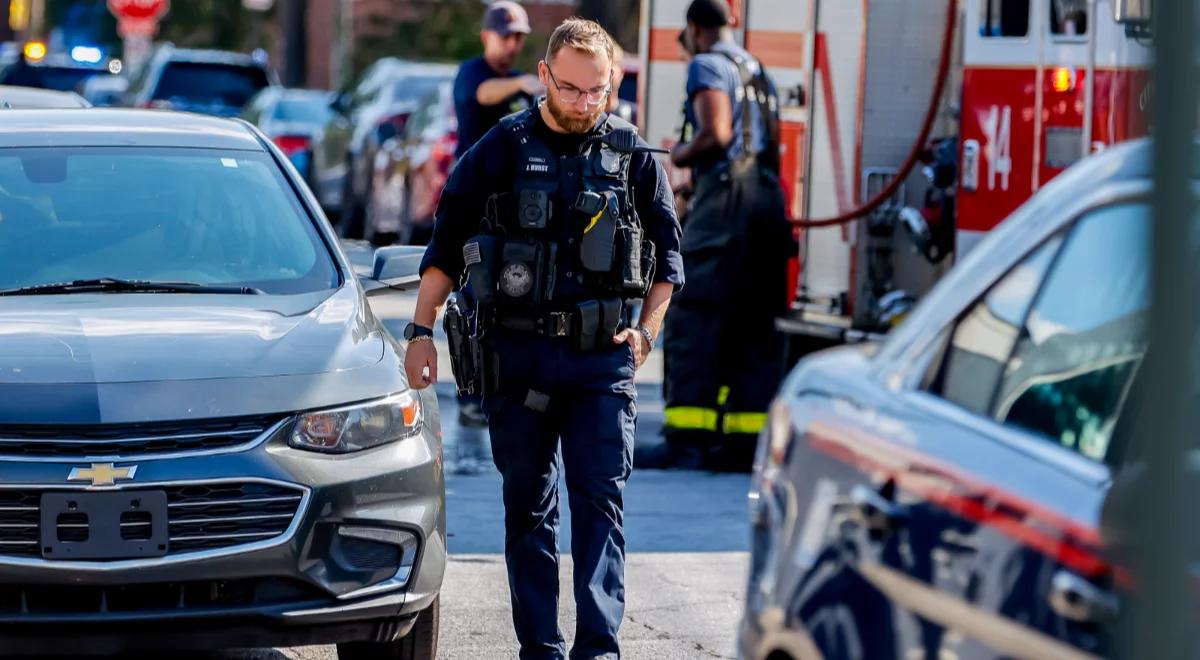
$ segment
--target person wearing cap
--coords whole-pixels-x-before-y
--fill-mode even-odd
[[[458,139],[455,156],[457,160],[506,115],[530,107],[536,96],[544,92],[544,88],[536,76],[523,74],[512,67],[524,46],[528,34],[531,30],[527,14],[519,4],[506,0],[500,0],[489,5],[484,14],[481,35],[484,51],[482,55],[471,59],[461,65],[455,80],[453,93],[458,127]],[[487,425],[478,396],[463,396],[458,399],[458,416],[459,428],[454,445],[457,454],[453,467],[458,472],[470,473],[478,470],[480,461],[486,456],[482,429]],[[465,290],[460,294],[464,299],[469,298],[470,290]]]
[[[787,311],[787,261],[793,253],[794,242],[779,181],[778,105],[776,88],[757,59],[734,42],[729,5],[723,0],[694,0],[686,12],[686,26],[678,38],[690,57],[687,75],[684,132],[670,156],[675,166],[691,169],[692,192],[683,223],[682,253],[690,284],[674,298],[665,328],[664,436],[675,458],[699,453],[707,468],[748,470],[774,389],[781,379],[784,365],[784,342],[773,323]]]
[[[484,48],[483,54],[464,62],[460,67],[454,85],[454,98],[458,129],[458,143],[456,149],[456,159],[460,157],[504,116],[530,107],[536,97],[544,93],[545,89],[536,75],[524,74],[514,68],[514,64],[523,49],[527,36],[531,30],[527,13],[518,3],[507,0],[499,0],[489,5],[484,14],[481,37]]]

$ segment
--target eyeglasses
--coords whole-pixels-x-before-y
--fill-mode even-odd
[[[612,91],[612,74],[610,70],[609,83],[604,89],[597,91],[585,92],[571,85],[564,86],[559,84],[547,62],[547,71],[555,87],[558,91],[558,96],[561,102],[568,105],[573,105],[577,103],[581,97],[586,95],[587,104],[591,106],[597,106],[601,104]]]

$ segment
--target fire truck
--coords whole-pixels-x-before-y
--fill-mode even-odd
[[[790,215],[796,223],[800,249],[792,266],[791,313],[778,324],[791,337],[794,356],[824,346],[873,338],[885,332],[952,264],[1048,181],[1084,156],[1146,133],[1150,55],[1148,3],[1143,0],[731,0],[736,39],[762,62],[780,90],[782,177]],[[645,0],[642,5],[640,102],[643,133],[652,144],[669,147],[680,133],[687,63],[677,40],[690,0]],[[683,183],[687,172],[670,171],[673,183]]]

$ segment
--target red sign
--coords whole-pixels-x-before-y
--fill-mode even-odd
[[[169,10],[170,0],[108,0],[107,4],[110,11],[119,21],[138,22],[143,22],[147,21],[154,22],[160,18]]]

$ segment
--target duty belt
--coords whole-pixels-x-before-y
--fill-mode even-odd
[[[540,313],[528,313],[508,312],[498,315],[496,322],[499,326],[507,329],[525,332],[533,332],[543,336],[566,338],[571,337],[575,333],[573,322],[576,317],[576,313],[571,311],[555,311]]]
[[[627,315],[628,309],[620,298],[587,300],[577,303],[574,309],[549,311],[497,310],[494,323],[502,328],[523,332],[535,333],[541,336],[567,339],[575,349],[587,351],[613,348],[612,338],[628,325]]]

